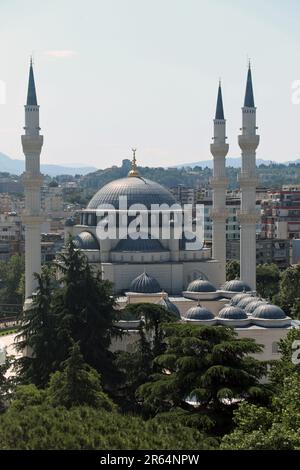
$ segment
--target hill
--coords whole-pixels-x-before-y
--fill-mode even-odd
[[[96,167],[75,167],[63,166],[52,164],[41,164],[41,172],[50,176],[53,177],[64,174],[75,176],[77,174],[85,175],[96,170]],[[0,172],[7,172],[15,175],[19,175],[23,173],[25,168],[25,159],[23,160],[13,159],[6,155],[0,152]]]

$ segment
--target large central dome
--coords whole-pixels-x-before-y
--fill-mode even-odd
[[[111,182],[104,186],[96,193],[88,204],[87,209],[98,209],[99,205],[104,204],[112,204],[117,210],[119,207],[119,196],[127,196],[127,208],[133,204],[144,204],[149,209],[151,209],[151,204],[166,204],[171,205],[176,203],[175,199],[169,191],[159,184],[150,180],[137,176],[131,176],[123,178]]]

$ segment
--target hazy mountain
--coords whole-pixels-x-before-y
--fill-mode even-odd
[[[213,165],[213,158],[209,159],[211,160],[205,160],[191,163],[187,163],[175,166],[178,168],[189,167],[193,168],[197,166],[201,166],[203,168],[207,167],[212,169]],[[228,157],[230,158],[226,158],[226,166],[237,168],[241,166],[241,157],[234,158]],[[257,167],[261,164],[269,165],[272,162],[269,160],[257,159]]]
[[[52,177],[59,175],[65,174],[74,176],[75,174],[79,174],[84,175],[97,170],[95,167],[80,166],[78,167],[67,166],[63,166],[52,164],[41,164],[41,172],[48,175]],[[8,172],[12,174],[19,175],[23,173],[25,168],[25,160],[12,159],[8,156],[0,152],[0,172]]]

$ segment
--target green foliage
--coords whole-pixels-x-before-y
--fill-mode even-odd
[[[44,270],[41,276],[38,276],[39,286],[37,295],[33,300],[32,308],[25,313],[22,323],[19,336],[21,340],[19,344],[19,350],[26,350],[30,353],[19,361],[22,379],[26,383],[32,383],[45,388],[51,374],[60,368],[62,362],[68,358],[70,347],[75,343],[79,342],[84,361],[101,373],[105,384],[113,380],[115,373],[112,363],[113,355],[109,350],[112,334],[118,331],[114,325],[116,315],[110,282],[100,280],[100,274],[93,274],[85,257],[76,249],[71,238],[66,246],[66,251],[60,254],[56,269]],[[55,279],[59,272],[59,286]]]
[[[150,408],[154,414],[181,408],[198,414],[203,423],[201,429],[212,428],[215,433],[222,434],[231,426],[232,413],[237,401],[244,399],[255,401],[264,400],[267,395],[265,387],[259,382],[266,372],[266,365],[248,355],[260,352],[263,348],[250,339],[237,339],[236,334],[232,329],[221,327],[206,327],[178,324],[164,325],[167,347],[165,352],[154,360],[160,370],[152,376],[152,380],[139,388],[138,394],[144,405]],[[192,399],[198,403],[196,408],[188,403]]]
[[[66,247],[66,252],[59,255],[57,267],[61,275],[60,279],[61,285],[55,292],[53,300],[53,310],[57,319],[57,334],[59,341],[59,353],[61,360],[67,359],[69,349],[73,342],[80,342],[80,348],[86,363],[100,372],[105,382],[113,381],[114,370],[112,364],[113,356],[109,349],[111,343],[112,335],[119,333],[114,324],[117,317],[116,311],[114,310],[115,302],[113,295],[112,286],[108,281],[102,281],[100,272],[93,273],[86,257],[80,251],[75,249],[73,241],[71,237]]]
[[[82,354],[80,352],[79,343],[73,345],[70,351],[70,357],[62,364],[63,372],[57,371],[51,376],[49,386],[47,390],[47,395],[52,406],[63,406],[68,408],[85,405],[95,408],[103,409],[110,411],[114,409],[114,405],[104,392],[103,394],[100,377],[96,370],[84,363]]]
[[[19,255],[13,255],[8,262],[0,261],[0,277],[1,281],[0,298],[0,303],[22,304],[24,297],[24,283],[21,281],[24,276],[25,266],[24,257]]]
[[[119,414],[115,411],[106,411],[106,409],[97,409],[86,406],[67,408],[60,406],[52,406],[47,398],[48,390],[42,392],[32,385],[19,387],[14,401],[8,410],[0,416],[0,450],[13,450],[17,449],[26,450],[66,450],[70,449],[87,450],[130,450],[141,449],[150,450],[163,449],[170,450],[207,449],[211,448],[213,443],[196,430],[187,428],[178,423],[166,423],[154,419],[146,422],[139,418]]]
[[[291,316],[295,314],[294,318],[298,318],[299,313],[300,291],[300,262],[298,264],[291,266],[284,271],[281,278],[280,285],[279,294],[276,298],[276,300],[286,313],[286,314]]]
[[[234,420],[236,428],[232,433],[224,437],[221,445],[221,449],[246,450],[300,450],[300,375],[296,372],[284,378],[282,392],[274,397],[271,408],[269,409],[245,403],[241,404],[235,413]]]
[[[136,343],[134,349],[131,353],[123,351],[118,352],[116,359],[116,365],[121,372],[120,380],[117,393],[119,402],[123,410],[141,412],[145,414],[146,410],[143,410],[136,396],[136,391],[140,385],[146,382],[156,369],[154,358],[158,355],[163,353],[165,349],[164,338],[162,323],[174,322],[178,320],[176,315],[157,305],[148,303],[142,303],[140,304],[129,304],[122,312],[122,318],[141,319],[139,334],[139,339]]]
[[[61,358],[58,354],[58,350],[57,319],[52,308],[52,301],[55,282],[54,274],[53,270],[47,267],[43,267],[41,275],[37,275],[38,285],[37,295],[33,299],[33,303],[31,308],[25,312],[22,318],[18,340],[17,347],[20,352],[26,351],[27,356],[21,357],[17,362],[17,366],[23,382],[26,383],[32,383],[42,387],[46,386],[49,380],[50,374],[59,368]]]
[[[228,281],[233,280],[240,277],[240,263],[236,260],[228,260],[226,264],[226,280]]]
[[[264,298],[271,300],[276,293],[277,295],[279,288],[280,274],[280,270],[276,264],[265,264],[261,265],[258,265],[256,269],[257,283],[257,290],[258,294]]]
[[[10,357],[6,357],[6,362],[5,360],[4,364],[0,364],[0,413],[4,411],[6,408],[14,387],[14,380],[11,378],[7,378],[6,374],[7,374],[8,369],[12,366],[12,362]]]
[[[299,360],[300,354],[296,351],[299,350],[300,340],[300,328],[294,329],[296,328],[290,330],[285,338],[280,340],[278,345],[280,354],[281,354],[280,360],[274,361],[271,366],[270,379],[272,384],[274,388],[277,393],[282,389],[285,378],[289,376],[294,373],[298,373],[300,376],[300,364],[296,364]],[[297,348],[292,348],[295,341],[299,341]],[[293,357],[298,360],[298,361],[293,361]]]

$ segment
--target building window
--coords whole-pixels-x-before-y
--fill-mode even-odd
[[[277,342],[273,342],[272,345],[272,354],[277,354],[279,353],[279,349],[278,344]]]

